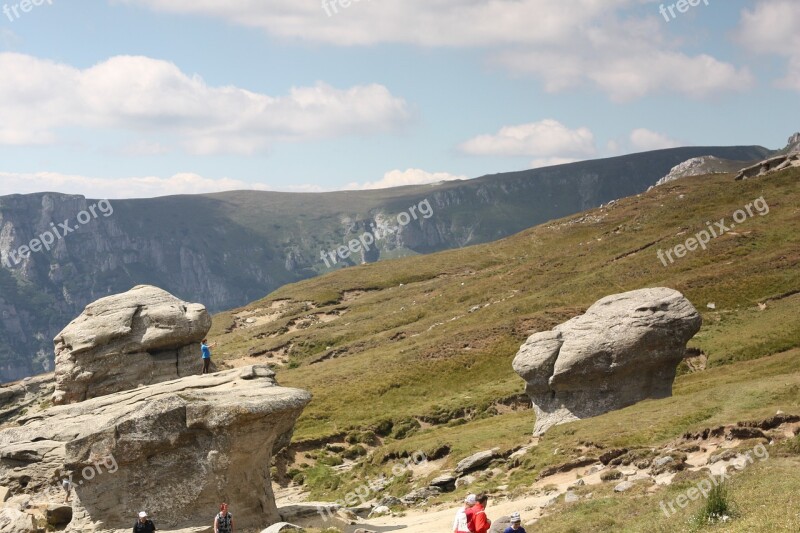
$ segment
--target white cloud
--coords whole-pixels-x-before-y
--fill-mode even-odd
[[[649,13],[641,14],[641,4],[652,4],[655,0],[374,0],[353,0],[347,9],[338,4],[337,13],[328,16],[320,3],[314,1],[274,0],[267,2],[252,0],[116,0],[120,3],[143,6],[162,12],[205,15],[238,24],[262,29],[273,36],[350,46],[396,43],[428,47],[465,47],[486,49],[493,61],[516,74],[529,74],[541,79],[546,89],[555,92],[587,85],[601,90],[619,102],[658,92],[673,92],[691,97],[705,97],[722,92],[748,89],[753,82],[750,72],[705,54],[689,55],[680,50],[681,43],[666,33],[667,26],[655,8]]]
[[[670,138],[666,135],[643,128],[639,128],[632,131],[630,135],[630,141],[631,145],[635,150],[642,151],[648,151],[682,146],[684,143]]]
[[[0,172],[0,196],[14,194],[26,194],[42,192],[57,192],[67,194],[77,194],[92,198],[122,199],[127,198],[145,198],[183,194],[200,194],[239,190],[247,190],[318,193],[332,190],[317,185],[305,184],[286,186],[274,186],[258,182],[250,182],[229,178],[208,178],[195,173],[185,172],[166,177],[151,176],[116,178],[99,178],[53,172],[19,173]],[[468,176],[451,174],[444,172],[429,172],[419,169],[387,171],[380,180],[373,182],[347,184],[340,190],[356,190],[379,189],[409,185],[429,184],[453,180],[467,180]]]
[[[419,169],[415,169],[411,168],[404,171],[398,170],[393,170],[385,173],[382,179],[375,182],[368,182],[361,184],[353,182],[346,185],[343,189],[350,190],[379,189],[402,186],[435,183],[454,180],[466,180],[468,176],[460,175],[455,175],[444,172],[429,172]]]
[[[187,151],[194,154],[232,153],[247,154],[262,151],[275,141],[298,141],[347,135],[360,135],[393,130],[408,118],[407,105],[403,99],[393,96],[385,87],[376,84],[337,89],[323,83],[310,87],[292,88],[288,95],[275,97],[231,86],[211,87],[197,75],[186,75],[173,63],[139,56],[116,56],[84,70],[22,54],[0,52],[0,144],[21,145],[57,142],[59,129],[69,127],[131,131],[140,135],[170,135]],[[145,138],[138,147],[154,147]]]
[[[303,185],[295,187],[272,187],[262,183],[251,183],[228,178],[214,179],[205,177],[192,173],[181,173],[165,178],[155,176],[120,178],[97,178],[48,172],[26,173],[14,173],[0,172],[0,196],[10,194],[24,194],[40,192],[58,192],[68,194],[78,194],[93,198],[119,199],[124,198],[143,198],[181,194],[196,194],[238,190],[275,190],[297,192],[320,192],[321,188],[314,186]]]
[[[795,0],[773,0],[759,2],[751,9],[742,10],[740,25],[737,31],[738,40],[746,49],[759,54],[772,54],[788,58],[788,67],[786,76],[778,82],[779,86],[800,90],[800,25],[800,4]]]
[[[464,142],[459,147],[462,152],[475,155],[514,156],[532,156],[541,161],[572,161],[581,157],[585,158],[595,155],[596,151],[593,133],[587,128],[583,127],[573,130],[553,119],[546,119],[538,122],[502,127],[497,134],[480,135]]]

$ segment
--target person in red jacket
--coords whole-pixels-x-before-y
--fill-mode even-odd
[[[491,522],[488,518],[485,511],[488,501],[488,497],[484,492],[477,497],[477,504],[473,507],[474,525],[474,533],[487,533],[491,526]]]

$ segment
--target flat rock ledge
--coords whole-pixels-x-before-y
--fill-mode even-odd
[[[30,505],[64,502],[60,479],[71,477],[74,489],[72,500],[73,516],[66,533],[129,531],[137,513],[143,509],[156,519],[159,530],[207,530],[210,516],[222,500],[233,504],[239,528],[260,528],[280,520],[269,480],[272,452],[288,444],[297,418],[312,397],[307,391],[277,386],[273,371],[265,366],[251,366],[212,374],[192,376],[95,398],[76,404],[56,406],[17,421],[21,426],[0,431],[0,485],[8,488],[13,496],[30,496]],[[211,510],[200,514],[199,509]]]

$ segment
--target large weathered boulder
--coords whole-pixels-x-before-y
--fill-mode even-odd
[[[527,381],[526,391],[531,398],[536,412],[535,435],[540,435],[553,425],[594,416],[625,407],[648,398],[662,398],[671,396],[676,367],[684,357],[687,343],[700,329],[702,319],[689,301],[679,292],[668,288],[648,288],[605,297],[594,304],[583,314],[557,326],[553,330],[534,334],[520,347],[513,364],[514,370]]]
[[[164,290],[151,286],[137,286],[128,292],[103,298],[91,304],[55,338],[56,387],[53,399],[55,404],[71,403],[120,391],[200,373],[202,365],[199,344],[211,327],[211,319],[204,305],[185,303]]]
[[[59,480],[71,477],[73,516],[66,532],[129,530],[136,513],[143,510],[157,518],[159,530],[208,526],[208,516],[222,501],[231,502],[240,528],[258,528],[280,519],[271,488],[270,467],[273,450],[289,441],[296,419],[310,399],[309,392],[277,386],[273,373],[267,366],[252,366],[205,375],[192,376],[91,399],[79,403],[53,407],[17,421],[22,425],[0,431],[0,485],[8,487],[15,494],[29,494],[34,504],[61,503],[66,497]]]

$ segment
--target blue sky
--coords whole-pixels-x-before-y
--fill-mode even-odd
[[[339,0],[37,0],[38,6],[20,4],[20,0],[0,1],[0,195],[48,190],[114,198],[246,188],[311,191],[424,183],[680,145],[759,144],[778,149],[798,128],[800,83],[800,2],[793,0],[696,0],[700,4],[664,16],[675,2],[635,0],[352,0],[348,8]]]

